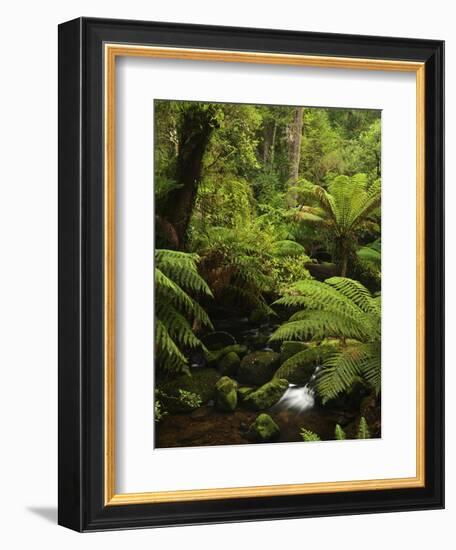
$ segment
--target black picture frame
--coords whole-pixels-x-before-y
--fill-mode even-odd
[[[364,36],[102,19],[79,18],[59,25],[59,406],[59,470],[58,474],[59,524],[77,531],[91,531],[145,527],[294,518],[444,508],[444,118],[444,42],[434,40]],[[426,100],[425,105],[425,250],[425,403],[425,488],[375,490],[150,504],[105,506],[104,489],[103,300],[103,46],[106,42],[180,47],[343,57],[417,61],[425,63]]]

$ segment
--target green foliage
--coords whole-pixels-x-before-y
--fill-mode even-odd
[[[156,398],[155,400],[154,407],[154,419],[157,423],[163,420],[164,417],[168,414],[166,410],[164,409],[163,405],[160,400]]]
[[[183,405],[187,406],[188,408],[193,409],[200,407],[202,403],[202,399],[198,394],[181,389],[179,389],[179,399]]]
[[[324,402],[351,388],[354,382],[360,378],[378,393],[380,389],[381,363],[381,322],[380,297],[372,297],[368,290],[358,282],[347,278],[333,277],[323,283],[311,280],[301,281],[291,286],[286,294],[274,304],[293,308],[295,311],[287,322],[278,328],[271,336],[272,341],[298,340],[305,341],[312,340],[320,342],[326,338],[336,338],[341,340],[341,345],[337,348],[328,349],[324,346],[321,351],[306,350],[295,355],[284,363],[284,370],[280,376],[287,376],[287,369],[295,369],[306,364],[309,356],[321,354],[316,360],[322,359],[323,368],[317,375],[317,389]],[[348,344],[347,339],[353,340]]]
[[[366,421],[363,415],[360,419],[359,426],[357,434],[357,439],[368,439],[371,437],[369,429]]]
[[[346,439],[346,435],[344,431],[339,424],[336,424],[335,429],[335,439],[338,440],[344,440]]]
[[[281,240],[273,243],[272,248],[272,254],[278,257],[287,257],[304,256],[304,261],[309,261],[310,259],[305,255],[305,251],[304,247],[295,241],[289,240]]]
[[[318,435],[310,430],[308,430],[304,428],[302,428],[300,432],[300,434],[303,440],[307,442],[320,441],[321,439]]]
[[[380,238],[360,248],[356,253],[361,263],[366,264],[379,271],[381,264],[381,243]]]
[[[191,295],[212,295],[207,283],[199,276],[197,269],[197,263],[199,259],[197,255],[168,250],[158,249],[155,254],[156,322],[156,332],[155,339],[158,364],[161,369],[170,372],[179,372],[184,370],[188,362],[185,353],[187,349],[203,347],[193,330],[192,323],[196,322],[204,326],[211,327],[211,323],[205,311]]]
[[[365,229],[366,223],[372,218],[380,206],[381,196],[381,189],[380,180],[376,180],[370,184],[366,174],[359,173],[350,177],[342,175],[335,177],[328,186],[328,190],[320,186],[304,182],[295,190],[300,207],[296,215],[302,222],[318,224],[326,235],[334,260],[340,262],[342,276],[346,275],[348,259],[355,252],[361,232]]]

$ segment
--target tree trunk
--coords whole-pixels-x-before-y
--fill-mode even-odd
[[[295,186],[299,177],[299,170],[301,147],[304,107],[297,107],[295,110],[293,122],[289,134],[289,173],[288,186],[291,187]],[[296,202],[296,197],[294,193],[289,194],[289,205],[294,206]]]
[[[185,248],[186,235],[188,226],[194,205],[197,191],[202,175],[203,159],[212,131],[215,126],[214,112],[197,105],[191,105],[183,113],[179,131],[179,147],[176,168],[176,182],[181,186],[169,194],[164,211],[167,221],[173,225],[177,236],[179,250]]]
[[[348,265],[348,253],[344,251],[342,254],[341,263],[341,277],[346,277],[347,273]]]

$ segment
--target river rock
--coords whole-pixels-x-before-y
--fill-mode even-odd
[[[305,342],[293,341],[284,341],[280,348],[280,362],[282,363],[294,355],[309,348],[310,344]]]
[[[223,375],[231,376],[235,376],[237,372],[238,368],[240,364],[240,359],[238,355],[233,350],[222,357],[218,362],[218,368],[219,372]]]
[[[233,344],[223,348],[219,350],[213,351],[209,351],[207,354],[207,360],[210,365],[214,365],[216,363],[226,355],[232,352],[236,353],[240,358],[247,353],[247,347],[243,345],[237,344]]]
[[[216,405],[220,410],[229,412],[235,410],[237,403],[237,382],[227,376],[223,376],[217,383],[215,388],[216,390]]]
[[[253,441],[260,442],[264,442],[271,441],[278,438],[280,432],[280,428],[268,414],[263,413],[258,416],[252,424],[251,424],[247,433],[247,438]]]
[[[246,386],[242,386],[238,388],[238,400],[242,402],[243,402],[248,395],[255,391],[255,387]]]
[[[221,349],[227,346],[231,345],[236,344],[236,339],[229,333],[225,331],[216,331],[207,334],[201,337],[202,342],[206,347],[208,349],[212,351]]]
[[[238,370],[238,380],[244,384],[258,385],[262,385],[269,381],[273,376],[279,365],[280,360],[280,356],[278,353],[270,351],[256,351],[245,356],[242,360]]]
[[[215,386],[221,375],[218,371],[212,368],[201,368],[199,369],[192,369],[191,374],[183,374],[158,385],[157,389],[171,398],[171,406],[175,412],[185,412],[175,410],[178,404],[179,390],[182,390],[196,394],[200,397],[202,403],[206,403],[210,400],[214,398],[215,392]]]
[[[284,379],[272,379],[271,381],[265,384],[255,391],[247,395],[244,399],[245,404],[256,410],[267,410],[280,400],[287,389],[289,385],[288,381]]]

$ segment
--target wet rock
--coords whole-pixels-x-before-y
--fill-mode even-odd
[[[262,385],[269,381],[273,376],[279,365],[280,357],[279,353],[268,351],[256,351],[245,356],[242,360],[238,370],[238,380],[244,384],[258,385]]]
[[[267,414],[263,413],[258,416],[252,424],[251,424],[247,433],[247,438],[253,441],[260,442],[264,442],[271,441],[278,438],[280,431],[278,426],[271,417]]]
[[[212,351],[215,351],[231,345],[236,344],[236,339],[229,333],[225,331],[217,331],[210,333],[203,336],[201,338],[202,343],[206,346],[206,348]]]
[[[243,402],[248,395],[255,391],[255,388],[248,386],[243,386],[238,388],[238,397],[239,401]]]
[[[219,372],[212,368],[199,368],[191,371],[191,375],[184,374],[167,381],[160,384],[157,389],[164,394],[174,399],[173,402],[179,397],[179,389],[196,394],[201,398],[202,403],[206,403],[210,400],[214,398],[215,392],[215,385],[221,376]]]
[[[238,355],[233,350],[222,357],[218,362],[218,368],[219,372],[223,375],[231,376],[235,376],[237,372],[238,368],[240,364],[240,359]]]
[[[289,384],[287,380],[281,379],[273,379],[245,397],[244,401],[246,405],[256,410],[267,410],[280,400],[280,399],[288,388]]]
[[[241,357],[247,353],[247,347],[243,345],[234,344],[225,347],[219,350],[213,351],[209,351],[207,354],[207,359],[208,363],[212,366],[229,353],[234,352],[240,357]]]
[[[234,380],[224,375],[217,383],[215,388],[216,392],[216,407],[223,411],[234,411],[237,405],[237,382]]]
[[[305,342],[293,341],[285,341],[281,344],[280,351],[280,362],[282,363],[294,355],[309,348],[311,344]]]

